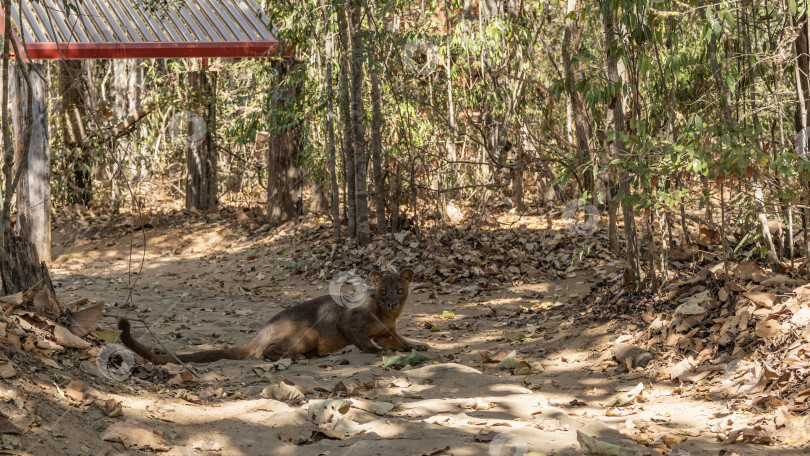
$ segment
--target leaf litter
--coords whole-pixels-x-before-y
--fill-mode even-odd
[[[807,386],[804,371],[810,365],[806,326],[810,319],[810,292],[794,280],[752,264],[733,265],[727,278],[717,266],[709,264],[695,276],[672,281],[659,297],[637,295],[623,289],[608,252],[597,246],[589,259],[594,278],[590,292],[567,292],[554,287],[523,293],[517,304],[491,304],[504,287],[529,289],[550,279],[578,280],[565,265],[575,251],[553,233],[528,236],[531,224],[513,231],[459,230],[434,238],[418,239],[409,234],[392,243],[378,240],[366,247],[348,247],[329,238],[324,227],[303,224],[272,231],[270,238],[298,237],[299,241],[285,250],[282,257],[301,259],[288,264],[278,255],[254,247],[246,264],[233,263],[236,278],[249,270],[249,262],[272,265],[227,289],[244,298],[268,296],[250,281],[267,281],[271,271],[283,271],[282,278],[322,284],[336,270],[352,267],[367,272],[370,258],[380,267],[390,264],[417,266],[423,298],[442,301],[438,308],[417,318],[429,325],[418,333],[439,347],[431,362],[438,366],[460,361],[478,368],[448,375],[402,360],[407,380],[398,376],[384,383],[352,377],[387,361],[351,352],[334,357],[347,363],[286,361],[245,378],[226,364],[222,375],[209,381],[187,383],[180,372],[138,364],[128,386],[72,368],[91,363],[101,347],[115,342],[117,332],[95,325],[105,305],[99,302],[86,306],[60,306],[54,298],[32,295],[0,298],[7,315],[0,342],[34,356],[0,360],[0,375],[15,382],[30,381],[29,367],[37,363],[62,372],[56,384],[41,390],[61,390],[73,408],[88,402],[104,405],[92,409],[114,420],[126,416],[132,400],[106,397],[112,384],[131,392],[148,391],[158,397],[183,399],[191,408],[217,404],[220,416],[228,406],[265,393],[268,401],[287,400],[292,408],[280,422],[301,423],[298,409],[319,411],[308,420],[326,440],[302,434],[283,443],[328,448],[328,439],[352,439],[357,434],[390,435],[378,418],[398,419],[442,403],[432,390],[463,386],[450,380],[460,374],[477,392],[453,405],[474,414],[496,413],[514,402],[480,394],[487,390],[517,391],[515,384],[527,385],[521,395],[555,391],[563,386],[560,365],[629,380],[640,375],[653,386],[616,394],[614,400],[588,400],[589,388],[580,389],[570,403],[584,404],[580,412],[565,411],[566,420],[537,419],[537,427],[570,433],[567,443],[597,454],[612,454],[614,444],[601,445],[598,435],[575,431],[579,413],[591,414],[589,404],[604,404],[603,414],[628,420],[617,427],[634,441],[667,454],[696,436],[663,430],[671,420],[660,408],[662,383],[671,385],[672,396],[691,401],[725,397],[731,410],[756,411],[756,416],[738,420],[728,426],[700,431],[726,442],[797,446],[806,443]],[[178,420],[162,405],[151,416],[166,418],[108,428],[102,435],[120,444],[157,451],[178,446],[160,424]],[[611,344],[595,345],[588,358],[556,351],[562,339],[593,322],[620,328]],[[469,355],[455,344],[482,330],[509,336]],[[316,380],[340,371],[349,377],[332,390]],[[457,426],[494,425],[499,421],[471,417]],[[212,255],[203,261],[210,266],[229,259],[227,255]],[[489,301],[490,312],[474,314],[476,303]],[[523,429],[528,422],[506,420],[513,430]],[[629,354],[615,350],[621,343],[637,348]],[[172,391],[171,378],[180,378],[184,388]],[[85,387],[71,383],[76,375],[85,378]],[[243,231],[247,240],[266,231]],[[310,373],[309,381],[293,373],[302,369]],[[201,276],[186,283],[194,288],[205,279]],[[296,383],[279,376],[291,372]],[[549,404],[538,398],[541,409]]]

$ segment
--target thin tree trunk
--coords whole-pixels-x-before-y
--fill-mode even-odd
[[[357,221],[355,191],[355,176],[356,168],[355,151],[353,137],[352,116],[350,108],[349,74],[350,68],[348,55],[350,51],[348,41],[348,29],[346,15],[347,4],[345,3],[337,9],[339,38],[341,46],[340,53],[340,68],[339,83],[340,87],[339,104],[343,126],[343,145],[345,153],[344,167],[345,165],[346,201],[347,223],[349,238],[357,238]]]
[[[92,185],[92,155],[87,145],[86,140],[85,120],[91,104],[88,85],[83,67],[84,62],[80,60],[59,60],[59,83],[62,102],[62,134],[67,148],[75,151],[71,172],[71,176],[67,176],[69,197],[71,201],[86,204],[92,199],[93,190]]]
[[[187,174],[185,202],[187,209],[216,210],[218,205],[217,192],[217,165],[218,159],[215,142],[216,120],[216,88],[217,82],[216,73],[201,70],[189,72],[184,75],[189,92],[189,106],[192,113],[185,120],[186,133],[185,144],[187,159]]]
[[[377,226],[376,231],[381,234],[386,232],[385,203],[385,188],[382,163],[382,145],[381,130],[382,126],[381,101],[381,96],[377,70],[377,62],[373,60],[369,62],[369,74],[371,82],[372,98],[372,123],[371,127],[372,145],[372,159],[376,210]]]
[[[565,28],[562,45],[562,54],[566,83],[570,100],[571,112],[574,122],[578,154],[578,165],[590,165],[591,160],[590,149],[591,126],[587,118],[580,94],[575,88],[577,84],[576,69],[572,61],[572,52],[578,52],[582,31],[578,30],[578,26],[575,19],[568,17],[565,23]],[[583,174],[584,188],[593,196],[594,184],[593,173],[587,170]],[[567,7],[567,15],[576,14],[580,9],[578,0],[568,0]],[[572,47],[572,39],[574,42]]]
[[[810,112],[810,35],[803,33],[798,33],[793,47],[796,60],[794,67],[794,71],[798,103],[794,125],[798,139],[801,143],[796,145],[800,154],[807,158],[810,145],[810,131],[808,131]],[[804,265],[806,272],[810,273],[810,234],[808,230],[810,223],[810,182],[807,176],[800,176],[802,184],[804,208],[802,210],[802,225],[804,230],[805,252],[805,261]],[[791,29],[796,24],[805,23],[810,34],[810,25],[805,14],[801,14],[797,18],[789,17]]]
[[[367,161],[365,148],[364,119],[364,110],[362,97],[363,81],[363,63],[364,53],[362,39],[363,41],[361,6],[359,0],[349,0],[349,8],[352,58],[351,67],[351,95],[350,99],[352,124],[352,135],[355,154],[355,204],[357,231],[357,239],[360,244],[367,244],[370,240],[370,232],[368,216],[367,177]]]
[[[517,211],[521,213],[525,211],[524,191],[524,180],[523,171],[526,167],[527,163],[526,153],[523,147],[519,146],[517,166],[514,170],[513,189],[513,197],[515,201]]]
[[[617,95],[614,101],[614,131],[616,154],[618,158],[625,158],[626,152],[624,143],[620,138],[625,129],[625,117],[623,99],[621,95],[623,89],[619,86],[619,82],[614,23],[612,3],[608,0],[610,7],[603,9],[602,19],[605,32],[606,61],[608,80],[617,85]],[[622,169],[619,173],[619,190],[624,199],[622,206],[624,222],[626,274],[628,286],[638,288],[639,284],[640,270],[636,253],[636,241],[635,217],[634,208],[627,198],[631,195],[630,178],[629,173]]]
[[[754,190],[754,200],[758,218],[760,225],[761,233],[766,250],[766,256],[770,264],[778,271],[782,271],[783,268],[776,252],[768,224],[768,219],[765,210],[764,196],[761,183],[758,178],[753,178],[752,183]]]
[[[321,0],[321,6],[324,10],[325,28],[328,38],[326,44],[326,76],[327,107],[326,124],[327,136],[326,140],[327,158],[330,177],[330,188],[333,232],[335,237],[341,238],[340,217],[339,190],[336,169],[334,122],[335,115],[334,106],[334,94],[332,78],[333,77],[332,66],[332,60],[334,56],[334,36],[331,31],[331,12],[325,5],[324,0]]]

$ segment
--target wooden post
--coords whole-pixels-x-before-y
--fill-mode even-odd
[[[190,112],[186,113],[186,135],[187,165],[188,173],[186,185],[186,209],[195,208],[201,210],[216,210],[218,204],[217,189],[217,153],[215,145],[216,117],[216,93],[217,73],[202,70],[185,73],[185,80],[188,90]],[[204,124],[205,132],[199,131]]]
[[[50,159],[47,108],[47,100],[48,86],[45,65],[41,64],[29,64],[29,75],[32,85],[33,98],[32,103],[33,111],[32,124],[28,126],[28,99],[29,91],[21,70],[18,65],[14,65],[10,80],[12,99],[11,107],[13,127],[15,134],[15,155],[23,168],[17,191],[17,224],[20,234],[33,244],[39,259],[35,264],[43,261],[48,265],[51,260],[51,239],[50,216],[51,200],[50,177]],[[29,151],[24,150],[27,132],[31,128],[31,139]]]

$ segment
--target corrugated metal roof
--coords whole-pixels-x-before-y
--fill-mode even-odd
[[[23,0],[13,4],[11,12],[18,43],[24,38],[28,56],[32,59],[62,58],[169,57],[232,57],[265,55],[275,50],[278,44],[269,19],[253,0],[188,0],[171,4],[163,11],[150,10],[129,0],[83,0],[72,2],[67,9],[63,0],[47,0],[29,1]]]

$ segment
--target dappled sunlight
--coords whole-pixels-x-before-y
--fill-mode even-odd
[[[508,286],[491,286],[482,278],[451,284],[420,276],[396,327],[404,337],[429,344],[429,362],[399,369],[382,368],[382,356],[357,351],[352,345],[323,357],[297,360],[284,370],[274,369],[269,362],[253,359],[191,365],[205,380],[180,380],[180,366],[138,366],[136,374],[141,380],[116,383],[101,379],[95,387],[106,398],[122,401],[125,419],[133,419],[171,438],[172,455],[203,448],[238,456],[265,454],[269,444],[277,455],[334,453],[352,455],[392,454],[406,447],[424,455],[451,445],[453,454],[488,455],[494,437],[525,443],[527,450],[551,453],[578,450],[576,430],[634,449],[642,448],[620,432],[630,420],[658,428],[658,435],[704,429],[728,412],[726,401],[709,402],[674,391],[677,386],[646,377],[644,372],[628,372],[609,355],[616,338],[628,339],[630,318],[601,321],[580,305],[599,280],[578,269],[573,277],[537,277]],[[183,228],[158,227],[148,231],[146,262],[135,287],[128,288],[139,257],[136,248],[130,264],[127,235],[112,242],[92,241],[60,256],[53,274],[61,292],[109,303],[97,326],[114,329],[117,315],[142,319],[169,349],[176,353],[243,344],[277,312],[306,299],[328,293],[329,276],[310,269],[318,260],[306,260],[307,235],[301,235],[301,227],[286,226],[263,237],[247,238],[225,223],[214,226],[195,226],[198,236]],[[285,403],[263,397],[262,390],[286,381],[305,391],[303,403],[330,397],[354,401],[346,417],[362,426],[366,432],[337,441],[321,434],[298,399]],[[623,416],[608,416],[606,404],[614,397],[642,383],[644,402],[626,407]],[[497,362],[513,350],[521,361],[538,362],[542,370],[518,375],[510,368],[499,367]],[[133,334],[149,347],[160,347],[139,321],[133,325]],[[712,432],[691,433],[689,440],[715,449]],[[117,309],[132,293],[133,308]],[[186,393],[200,397],[199,403],[182,399]]]

